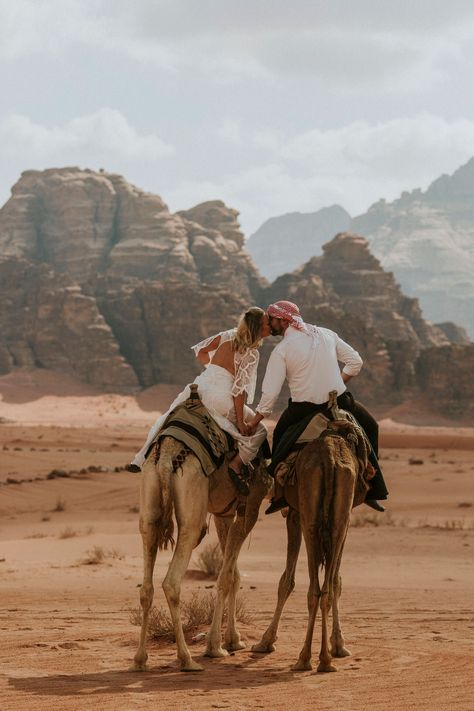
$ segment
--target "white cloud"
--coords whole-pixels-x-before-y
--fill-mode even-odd
[[[0,120],[0,142],[3,159],[0,169],[0,185],[3,189],[0,195],[0,206],[8,196],[8,188],[16,181],[23,170],[35,168],[41,169],[74,165],[96,169],[103,167],[107,170],[123,173],[130,181],[141,183],[140,175],[154,172],[174,151],[174,147],[166,143],[154,134],[140,134],[119,111],[108,108],[103,108],[91,114],[75,118],[61,126],[47,126],[33,122],[28,116],[10,115]]]
[[[425,188],[442,173],[450,173],[474,155],[474,121],[462,119],[450,122],[440,117],[425,114],[408,119],[402,118],[372,125],[366,122],[358,121],[336,129],[327,130],[315,129],[284,140],[274,134],[266,145],[261,143],[261,134],[242,135],[242,140],[252,145],[257,138],[259,142],[261,163],[224,176],[218,181],[182,182],[164,196],[173,209],[185,208],[204,200],[220,198],[240,211],[243,226],[247,236],[269,217],[293,211],[310,212],[335,203],[342,205],[354,216],[364,211],[375,201],[382,197],[393,200],[404,190],[420,187]]]

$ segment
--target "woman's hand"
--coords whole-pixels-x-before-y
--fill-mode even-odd
[[[244,422],[237,422],[237,427],[239,431],[239,433],[245,436],[249,436],[251,434],[249,425]]]

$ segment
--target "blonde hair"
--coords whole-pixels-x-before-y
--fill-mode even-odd
[[[233,340],[233,350],[241,353],[250,348],[257,348],[261,343],[261,331],[263,319],[265,311],[260,308],[255,306],[248,309],[240,318],[237,327],[236,335]]]

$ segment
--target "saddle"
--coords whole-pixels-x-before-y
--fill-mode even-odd
[[[169,436],[183,444],[183,448],[172,463],[175,471],[184,461],[188,453],[192,452],[199,460],[204,473],[208,478],[215,469],[219,468],[226,457],[236,450],[236,444],[231,435],[223,431],[211,416],[199,397],[197,384],[192,383],[190,387],[190,397],[171,412],[151,445],[151,449],[154,448],[155,462],[159,457],[160,443],[163,438]]]
[[[319,413],[311,415],[289,428],[280,442],[272,462],[271,469],[276,481],[283,487],[296,485],[297,475],[296,463],[301,450],[309,443],[328,436],[345,437],[354,448],[359,464],[354,502],[354,506],[363,502],[369,487],[369,481],[375,474],[375,470],[369,460],[370,444],[363,429],[353,415],[337,406],[337,393],[330,393],[329,408],[331,417]],[[352,427],[348,430],[348,422]]]

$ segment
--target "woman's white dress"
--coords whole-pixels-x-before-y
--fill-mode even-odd
[[[219,426],[234,437],[238,444],[239,453],[243,463],[247,464],[254,459],[267,434],[266,428],[260,422],[254,436],[245,436],[240,433],[236,425],[236,417],[233,398],[246,391],[248,403],[252,403],[255,392],[259,354],[257,349],[248,349],[243,353],[234,353],[235,376],[223,367],[209,363],[204,371],[193,382],[198,385],[198,392],[203,403]],[[190,396],[190,388],[188,384],[183,391],[177,396],[167,411],[156,420],[149,432],[145,443],[131,462],[142,468],[149,447],[170,413]],[[236,329],[220,332],[219,345],[235,337]],[[203,348],[209,345],[217,336],[213,336],[191,347],[196,355]],[[244,420],[249,421],[255,413],[245,404],[244,409]],[[208,353],[211,361],[215,350]]]

